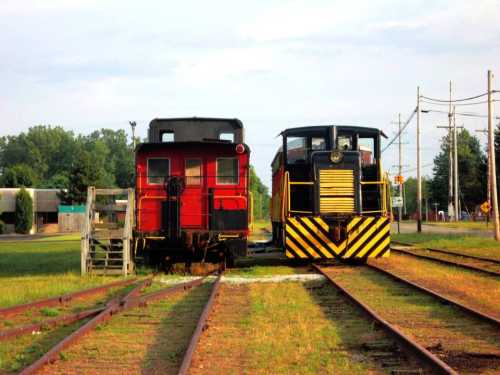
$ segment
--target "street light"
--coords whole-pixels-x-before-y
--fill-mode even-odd
[[[136,122],[134,121],[129,121],[130,127],[131,125],[132,132],[133,148],[135,151],[136,143],[135,136],[135,132]]]

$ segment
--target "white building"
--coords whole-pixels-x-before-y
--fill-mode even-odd
[[[33,225],[30,232],[32,234],[39,232],[49,233],[58,231],[58,208],[60,204],[60,200],[57,194],[61,189],[48,189],[26,188],[33,201]],[[6,233],[14,233],[15,202],[17,194],[21,188],[0,188],[0,218],[6,225]]]

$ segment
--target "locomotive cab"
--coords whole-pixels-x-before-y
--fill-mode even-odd
[[[365,259],[371,256],[382,256],[388,254],[389,239],[388,202],[388,182],[382,171],[380,156],[380,137],[385,136],[379,129],[349,126],[313,126],[288,129],[282,132],[283,144],[273,162],[273,190],[272,209],[273,235],[274,241],[285,248],[286,255],[292,258],[356,258]]]
[[[136,222],[137,254],[145,256],[155,261],[219,261],[223,258],[231,264],[235,257],[245,255],[248,230],[248,190],[249,148],[243,142],[243,124],[236,119],[192,118],[175,119],[156,119],[151,122],[149,130],[149,142],[138,145],[136,152]]]

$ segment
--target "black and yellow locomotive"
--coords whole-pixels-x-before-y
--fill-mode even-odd
[[[387,176],[382,171],[380,152],[381,137],[386,137],[379,129],[364,127],[328,125],[292,128],[281,132],[283,142],[272,163],[273,180],[272,189],[271,211],[274,243],[283,248],[287,257],[303,259],[330,259],[334,258],[366,260],[367,258],[388,256],[390,247],[390,219],[389,184]]]

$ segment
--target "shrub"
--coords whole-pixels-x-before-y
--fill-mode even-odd
[[[4,234],[6,230],[5,224],[1,219],[0,221],[0,234]]]
[[[28,234],[31,229],[33,220],[33,202],[31,197],[27,191],[22,187],[16,196],[15,215],[15,232],[23,234]]]

